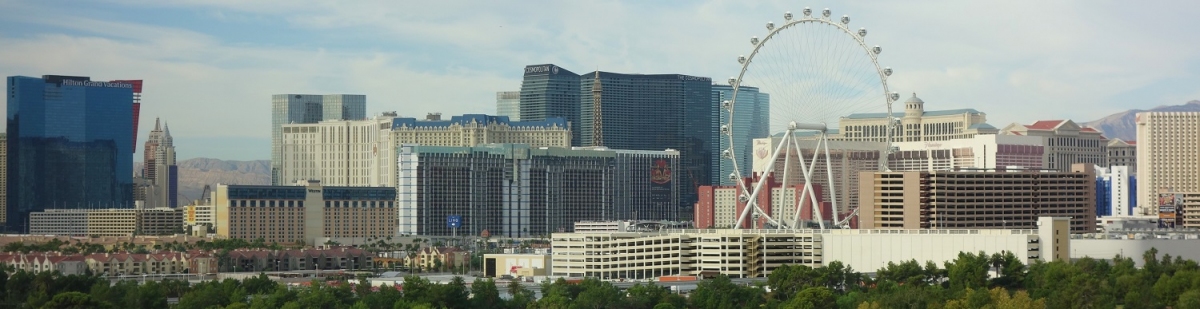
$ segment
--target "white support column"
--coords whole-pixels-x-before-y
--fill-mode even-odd
[[[751,192],[747,192],[744,182],[739,181],[738,187],[740,188],[737,202],[740,202],[740,197],[744,195],[749,195],[745,207],[735,222],[735,227],[741,227],[746,218],[750,213],[752,207],[757,209],[757,196],[761,190],[767,178],[765,177],[766,171],[771,171],[774,167],[781,149],[790,143],[791,129],[785,134],[783,139],[770,156],[771,160],[766,167],[762,175]],[[753,170],[751,174],[753,175]]]
[[[835,223],[839,222],[838,213],[838,199],[836,193],[836,184],[833,177],[832,168],[832,160],[829,151],[829,144],[826,132],[821,132],[821,140],[825,141],[824,145],[824,149],[826,160],[829,193],[832,209],[831,222]]]

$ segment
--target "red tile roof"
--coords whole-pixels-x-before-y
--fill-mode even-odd
[[[1025,125],[1025,127],[1029,129],[1042,130],[1052,130],[1061,124],[1065,120],[1041,120],[1036,122],[1031,125]]]

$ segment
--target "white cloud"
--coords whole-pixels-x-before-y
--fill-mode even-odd
[[[366,93],[371,112],[394,110],[411,117],[437,111],[447,114],[494,112],[494,92],[519,88],[521,66],[553,62],[580,73],[596,70],[637,73],[681,73],[713,77],[717,82],[737,73],[736,55],[749,53],[749,36],[766,34],[765,21],[781,22],[783,10],[799,14],[805,3],[724,1],[696,3],[549,1],[544,2],[246,1],[159,1],[123,0],[112,6],[155,7],[177,14],[185,10],[214,23],[278,22],[295,37],[313,37],[311,42],[278,41],[249,29],[235,40],[207,29],[188,29],[162,24],[148,25],[97,14],[54,9],[37,4],[4,2],[0,8],[25,14],[0,14],[0,22],[36,24],[40,30],[31,34],[0,29],[0,75],[78,74],[100,79],[147,79],[143,123],[165,116],[181,144],[189,138],[268,137],[269,95],[273,93]],[[1163,89],[1162,82],[1200,84],[1200,43],[1187,39],[1200,24],[1184,14],[1200,8],[1193,2],[1158,2],[1123,8],[1121,3],[1083,2],[942,1],[915,3],[903,1],[831,3],[808,3],[817,11],[826,6],[852,17],[851,26],[869,28],[868,43],[884,46],[881,63],[896,69],[889,82],[895,92],[918,92],[931,109],[973,107],[988,113],[992,123],[1027,122],[1048,118],[1074,118],[1083,122],[1123,109],[1182,103],[1196,96],[1196,89]],[[200,148],[196,155],[230,156],[238,150]],[[1117,100],[1135,93],[1144,101]],[[266,146],[252,152],[266,158]]]

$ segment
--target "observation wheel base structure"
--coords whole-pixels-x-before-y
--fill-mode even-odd
[[[887,119],[885,145],[880,154],[879,170],[887,171],[886,157],[893,151],[892,142],[898,120],[892,112],[892,103],[899,99],[899,94],[888,90],[887,79],[893,72],[891,68],[881,67],[877,59],[883,48],[866,44],[867,29],[850,30],[850,16],[835,18],[827,7],[817,17],[807,6],[798,18],[788,11],[784,15],[785,23],[778,26],[771,22],[765,24],[769,34],[762,39],[753,36],[750,41],[754,48],[749,55],[736,58],[741,67],[739,74],[729,79],[733,97],[721,103],[722,113],[728,113],[728,123],[721,125],[720,132],[729,139],[730,148],[723,150],[722,157],[732,161],[733,173],[728,176],[736,184],[738,204],[746,206],[736,215],[733,228],[772,226],[785,229],[805,229],[804,207],[808,207],[819,228],[826,229],[821,202],[813,183],[819,178],[824,178],[831,208],[830,221],[834,227],[848,228],[850,220],[858,217],[857,207],[841,217],[829,141],[832,131],[826,126],[851,113],[867,111],[877,112],[872,107],[885,107]],[[753,84],[759,89],[771,92],[770,123],[782,132],[769,155],[766,169],[753,172],[738,165],[737,137],[734,133],[738,96],[743,84]],[[800,185],[798,199],[787,211],[775,214],[791,218],[775,218],[758,204],[760,194],[770,194],[769,179],[781,176],[781,188]],[[811,144],[814,133],[816,138],[811,158],[805,157],[798,132]],[[794,168],[792,160],[797,160],[802,183],[794,183],[789,174]],[[785,165],[780,176],[772,174],[780,160]],[[829,66],[818,58],[822,52],[827,53]],[[757,62],[767,66],[761,69],[750,70],[752,64]],[[824,175],[817,170],[819,162],[825,165]],[[768,42],[781,48],[767,49]],[[741,179],[756,179],[749,184]],[[784,68],[771,72],[772,66]],[[796,35],[799,28],[808,30]],[[867,61],[860,61],[865,53]]]

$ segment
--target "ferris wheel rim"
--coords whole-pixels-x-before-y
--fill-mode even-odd
[[[898,94],[890,91],[887,81],[892,72],[891,68],[881,66],[878,60],[878,56],[882,49],[878,46],[870,47],[865,40],[866,28],[856,31],[848,28],[849,16],[842,16],[840,22],[831,18],[830,9],[823,9],[821,18],[810,14],[809,8],[805,8],[805,15],[793,19],[790,12],[785,13],[785,23],[776,27],[773,23],[767,22],[768,34],[760,40],[756,37],[752,37],[751,42],[754,46],[748,56],[738,56],[740,68],[737,78],[730,78],[728,82],[732,89],[732,93],[728,104],[722,103],[719,107],[722,111],[729,114],[729,120],[721,124],[721,135],[729,141],[729,147],[722,150],[722,156],[731,161],[733,172],[728,176],[734,179],[738,199],[744,199],[751,196],[750,190],[743,179],[747,174],[743,173],[743,168],[738,163],[738,151],[734,151],[736,142],[734,131],[734,113],[738,95],[744,78],[754,59],[759,54],[761,49],[777,35],[785,30],[807,23],[816,24],[822,24],[832,26],[852,39],[867,55],[879,78],[880,85],[883,91],[886,114],[888,121],[884,150],[881,156],[885,157],[891,150],[895,133],[892,129],[896,118],[893,114],[892,107],[893,103],[898,100]],[[749,176],[753,178],[752,163],[745,168],[749,171]],[[827,131],[828,123],[821,123]],[[805,124],[800,127],[807,127],[814,124]],[[881,170],[887,168],[881,163]],[[793,121],[792,126],[796,125]]]

